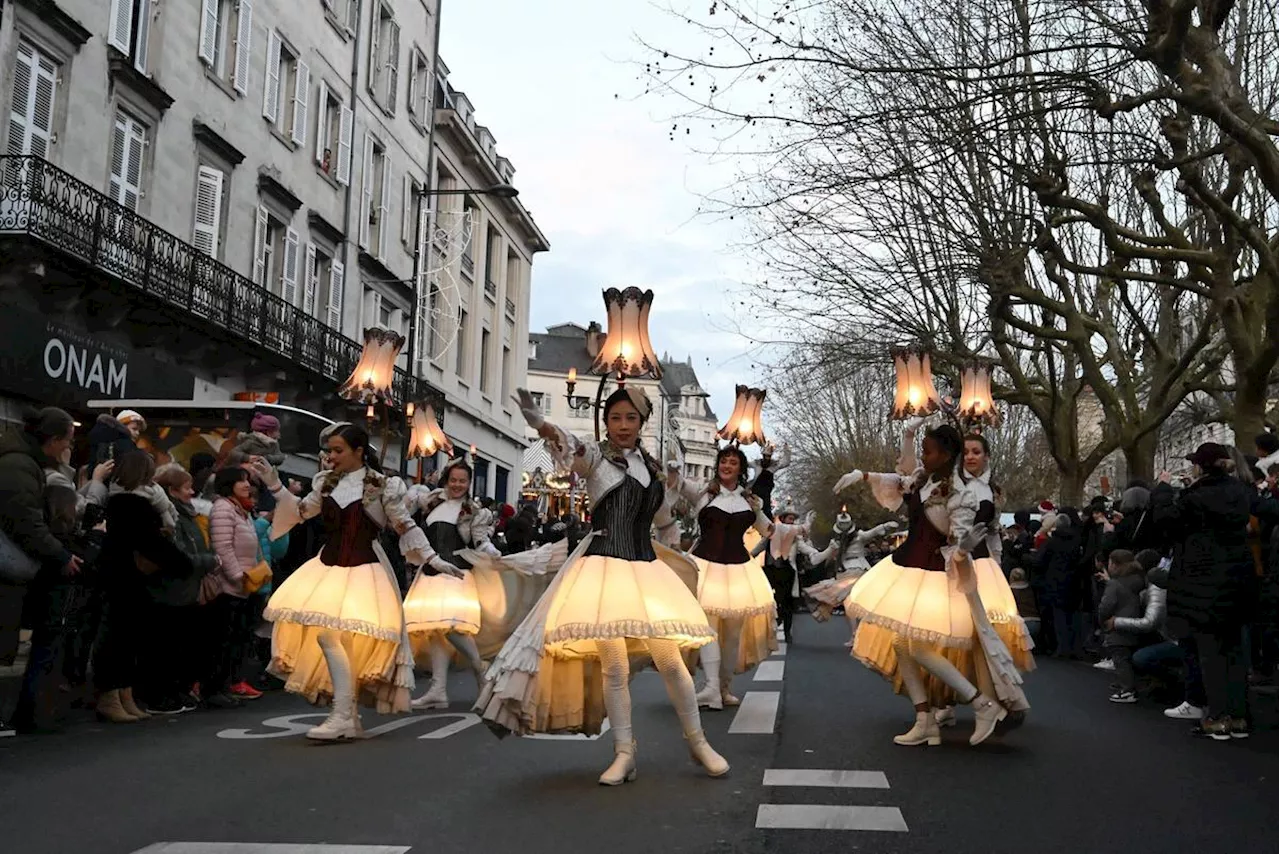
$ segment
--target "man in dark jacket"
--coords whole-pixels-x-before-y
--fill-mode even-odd
[[[137,449],[136,438],[145,428],[145,423],[138,414],[129,409],[121,412],[119,418],[105,414],[100,415],[88,434],[90,459],[89,463],[91,467],[107,461],[118,460],[127,453]],[[128,424],[121,420],[127,420]]]
[[[522,506],[517,514],[508,521],[506,528],[506,538],[508,553],[515,553],[527,550],[532,547],[533,538],[536,521],[536,508],[531,502]]]

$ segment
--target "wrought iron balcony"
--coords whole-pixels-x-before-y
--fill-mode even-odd
[[[0,155],[0,235],[23,235],[73,257],[113,279],[287,361],[335,383],[335,387],[349,376],[361,356],[361,344],[313,317],[40,157]],[[397,367],[394,391],[399,400],[425,400],[433,402],[438,413],[444,410],[441,391]]]

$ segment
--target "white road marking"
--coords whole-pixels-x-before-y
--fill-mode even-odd
[[[772,654],[777,657],[786,657],[788,645],[785,641],[778,641],[778,649]]]
[[[610,723],[606,718],[601,727],[601,731],[595,735],[577,734],[547,734],[539,733],[523,736],[525,739],[548,740],[591,741],[597,740],[611,729]]]
[[[751,691],[746,693],[728,730],[730,734],[770,734],[774,731],[781,693],[774,691]]]
[[[847,806],[784,804],[763,804],[758,807],[756,827],[762,829],[840,830],[906,832],[908,828],[900,810],[894,807]]]
[[[775,660],[767,660],[758,664],[753,675],[753,681],[760,682],[775,682],[782,681],[784,677],[785,661]]]
[[[134,852],[132,854],[405,854],[411,850],[411,846],[376,845],[268,843],[171,842],[160,842]]]
[[[399,717],[365,731],[365,738],[372,738],[426,721],[452,720],[449,724],[422,735],[419,739],[442,739],[459,733],[479,723],[479,717],[471,713],[449,713],[421,714]],[[252,732],[247,729],[223,729],[216,734],[219,738],[233,740],[260,740],[304,735],[307,731],[327,717],[327,713],[306,713],[302,714],[275,717],[264,720],[260,725],[275,730],[266,732]]]
[[[782,629],[778,629],[775,636],[778,641],[785,641],[785,631]]]
[[[890,789],[886,774],[878,771],[804,769],[768,769],[764,772],[763,785],[772,786]]]

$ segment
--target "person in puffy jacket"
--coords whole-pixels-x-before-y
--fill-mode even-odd
[[[1135,619],[1143,612],[1140,595],[1145,585],[1145,574],[1133,553],[1125,550],[1114,550],[1109,557],[1106,571],[1108,578],[1099,606],[1099,620],[1106,629],[1103,641],[1107,653],[1115,667],[1116,683],[1109,701],[1117,703],[1136,703],[1136,684],[1132,658],[1134,649],[1141,642],[1138,635],[1114,626],[1114,619]]]
[[[1173,547],[1168,593],[1168,628],[1173,637],[1193,640],[1198,652],[1207,695],[1208,713],[1202,724],[1203,732],[1218,741],[1247,736],[1247,657],[1242,637],[1258,586],[1247,538],[1253,495],[1249,487],[1232,473],[1231,453],[1218,443],[1204,443],[1187,459],[1194,465],[1197,478],[1178,495],[1169,484],[1167,472],[1153,493],[1152,516]]]

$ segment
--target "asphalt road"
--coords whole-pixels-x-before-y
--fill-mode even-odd
[[[794,644],[773,661],[764,681],[740,676],[735,689],[751,711],[703,714],[710,740],[734,765],[728,778],[710,781],[690,762],[659,678],[645,672],[632,685],[640,779],[622,788],[601,788],[594,782],[611,758],[610,739],[497,739],[465,712],[476,689],[468,676],[454,673],[450,713],[390,719],[364,715],[372,737],[357,744],[313,745],[296,733],[321,718],[295,697],[271,694],[236,711],[197,713],[123,726],[81,722],[61,734],[0,741],[0,850],[13,854],[135,854],[431,854],[602,852],[609,854],[828,854],[864,851],[910,854],[1233,852],[1277,850],[1277,743],[1273,705],[1261,732],[1247,741],[1220,743],[1191,739],[1184,723],[1165,720],[1154,702],[1122,707],[1107,703],[1107,674],[1076,664],[1045,661],[1027,682],[1033,709],[1025,727],[978,748],[968,747],[968,713],[937,748],[901,748],[889,739],[909,726],[910,705],[846,655],[843,623],[821,625],[798,617]]]

